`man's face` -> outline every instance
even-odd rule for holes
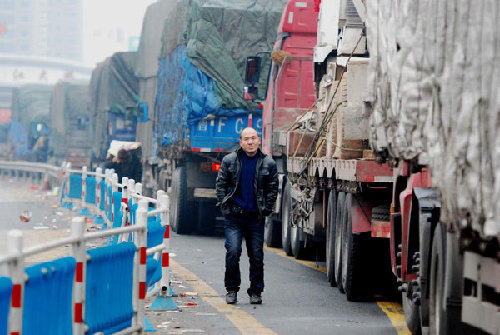
[[[242,132],[241,137],[239,141],[240,145],[245,152],[251,156],[255,154],[257,151],[259,147],[260,143],[260,139],[256,130],[252,129],[246,129]]]

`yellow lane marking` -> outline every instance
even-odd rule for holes
[[[294,258],[289,256],[282,250],[281,249],[264,246],[265,249],[273,252],[282,257],[290,259],[305,266],[321,272],[326,273],[326,269],[324,266],[320,266],[315,262],[302,260],[298,260]]]
[[[244,335],[255,335],[259,334],[266,335],[276,335],[278,334],[261,324],[259,321],[249,314],[235,307],[235,306],[226,304],[225,299],[219,296],[217,292],[193,273],[188,270],[173,260],[170,260],[170,264],[172,269],[179,277],[182,281],[189,282],[189,285],[197,292],[199,297],[200,297],[219,312],[224,314],[239,330]]]
[[[411,335],[411,333],[407,327],[403,308],[399,303],[393,302],[377,302],[377,304],[382,310],[386,314],[399,335]],[[288,256],[283,250],[276,248],[272,248],[265,246],[264,247],[268,250],[275,253],[280,256],[287,258],[311,268],[321,272],[326,273],[326,268],[322,266],[317,265],[317,263],[309,261],[298,260],[292,257]]]
[[[399,335],[411,335],[411,333],[407,327],[404,312],[402,307],[400,304],[393,302],[377,302],[377,304],[388,317]]]

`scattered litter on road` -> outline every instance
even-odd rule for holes
[[[186,303],[186,306],[197,306],[198,304],[193,302],[190,302]]]
[[[40,186],[34,185],[30,185],[27,187],[31,190],[39,190],[40,188]]]
[[[21,214],[20,219],[22,222],[29,222],[31,220],[32,216],[32,212],[28,210],[24,210]]]
[[[61,216],[65,215],[64,214],[63,212],[56,212],[56,215]]]
[[[176,257],[176,254],[174,253],[170,253],[169,256],[171,258]]]
[[[35,230],[47,230],[51,228],[47,226],[46,226],[36,226],[32,228]]]

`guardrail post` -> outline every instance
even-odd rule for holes
[[[135,190],[138,195],[142,196],[142,183],[136,183],[135,186]]]
[[[22,334],[22,326],[23,306],[22,308],[24,285],[26,278],[24,270],[24,262],[22,254],[23,242],[23,233],[19,230],[14,230],[7,233],[8,250],[9,254],[15,257],[15,260],[9,264],[9,271],[13,285],[12,290],[11,306],[9,320],[9,333],[13,335],[15,334],[20,335]]]
[[[86,247],[85,242],[83,239],[85,230],[84,217],[76,217],[72,219],[71,231],[72,236],[78,238],[78,241],[72,245],[72,254],[76,261],[75,283],[73,290],[73,299],[74,303],[73,312],[73,335],[83,335],[85,332],[84,316],[85,306],[85,282],[84,278],[86,278]]]
[[[144,332],[145,312],[145,300],[147,291],[146,282],[147,245],[147,219],[148,201],[143,199],[138,202],[139,203],[136,215],[137,226],[141,228],[137,233],[137,238],[136,240],[138,251],[137,278],[134,282],[137,289],[135,297],[137,297],[136,303],[136,317],[133,324],[141,327],[140,335]]]
[[[102,179],[102,168],[98,167],[97,169],[96,167],[96,202],[97,212],[100,213],[101,213],[100,202],[101,204],[101,184],[100,186]]]
[[[169,196],[163,191],[158,191],[157,195],[159,201],[160,207],[162,210],[160,217],[162,225],[165,225],[165,231],[163,240],[162,267],[162,275],[160,284],[161,286],[161,295],[171,296],[170,284],[169,275],[169,263],[170,245],[169,241],[170,237],[169,211]]]
[[[109,187],[108,187],[111,183],[111,173],[112,173],[111,169],[106,169],[105,172],[105,214],[107,226],[107,230],[111,228],[110,223],[108,218],[108,214],[111,209],[109,199]]]
[[[115,172],[114,174],[113,172],[111,182],[112,187],[111,200],[111,214],[112,212],[111,219],[111,226],[113,226],[114,220],[115,211],[114,208],[114,193],[117,192],[118,188],[118,176]]]
[[[87,190],[86,184],[87,172],[87,168],[88,167],[84,166],[82,168],[82,201],[81,205],[82,211],[85,207],[85,202]]]

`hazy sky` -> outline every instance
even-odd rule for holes
[[[129,45],[129,38],[134,37],[139,37],[142,26],[142,20],[147,7],[156,0],[83,0],[83,28],[84,34],[83,57],[86,64],[93,67],[96,63],[101,61],[110,56],[117,51],[128,51]]]

